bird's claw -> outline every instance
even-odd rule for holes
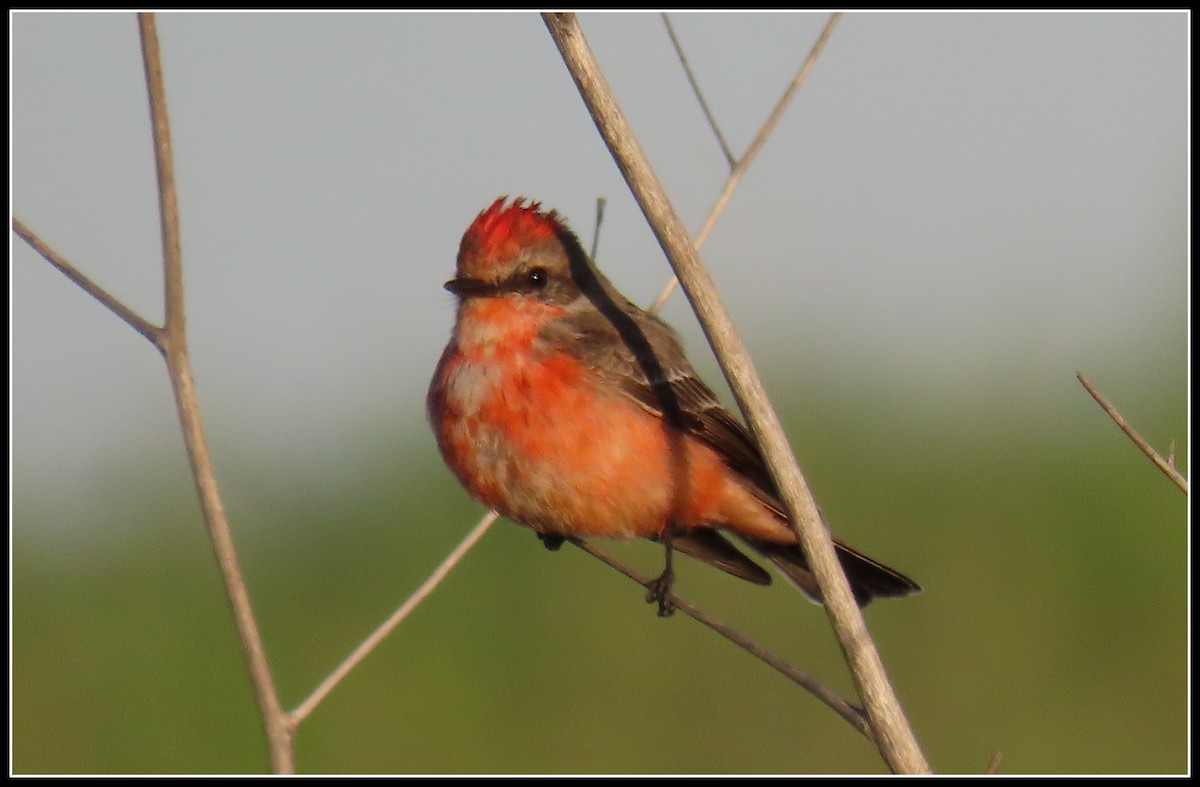
[[[565,537],[561,536],[542,533],[537,533],[537,537],[543,544],[548,551],[555,551],[559,550],[565,541]]]
[[[648,583],[647,588],[646,603],[658,603],[658,617],[670,617],[677,609],[670,599],[670,595],[674,582],[674,572],[668,569],[663,572],[660,576]]]

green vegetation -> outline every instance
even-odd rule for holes
[[[945,409],[862,387],[855,397],[824,392],[780,406],[818,500],[839,535],[922,581],[923,596],[871,606],[867,619],[930,760],[939,773],[981,773],[996,750],[1003,752],[1002,773],[1180,773],[1187,769],[1187,499],[1121,436],[1080,389],[1065,408],[1031,405]],[[502,520],[413,616],[316,710],[296,737],[297,765],[302,773],[773,773],[882,772],[871,746],[824,706],[743,652],[682,616],[659,620],[632,583],[572,547],[547,553],[529,532]],[[89,529],[115,534],[78,545],[26,504],[13,513],[13,770],[18,773],[262,772],[266,759],[247,679],[188,480],[178,464],[146,461],[130,468],[122,501],[152,499],[132,512],[124,501],[97,505]],[[353,463],[267,482],[265,455],[218,462],[239,547],[282,696],[293,706],[424,578],[482,513],[441,467],[424,432],[413,425],[412,456],[400,457],[401,429],[381,430],[390,447],[341,450]],[[824,615],[783,583],[757,589],[696,565],[686,565],[677,589],[834,686],[849,692],[849,681]],[[1181,469],[1187,469],[1184,387],[1177,382],[1140,398],[1110,392],[1127,417],[1158,447],[1176,438]],[[637,543],[616,549],[646,568],[660,559],[654,547]]]

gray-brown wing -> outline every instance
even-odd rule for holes
[[[771,584],[771,577],[768,572],[740,551],[717,531],[712,529],[694,529],[689,531],[674,534],[671,539],[672,548],[739,578],[761,585]]]
[[[556,346],[567,350],[649,411],[713,446],[729,467],[746,479],[757,497],[783,517],[783,508],[763,459],[746,428],[725,409],[713,393],[695,374],[672,330],[656,317],[632,308],[613,318],[622,325],[620,329],[601,313],[589,310],[553,323],[542,334]],[[860,607],[876,596],[897,597],[920,591],[920,586],[906,576],[835,540],[835,545]],[[715,531],[697,530],[672,538],[680,550],[748,581],[765,584],[769,579],[763,570]],[[817,601],[820,594],[802,550],[795,544],[776,544],[750,540],[749,544],[772,561],[793,584]]]
[[[586,310],[554,322],[542,334],[557,347],[564,348],[646,409],[713,447],[730,468],[745,478],[764,503],[782,512],[775,485],[751,436],[743,424],[730,414],[707,385],[697,376],[672,329],[660,319],[625,302],[628,306],[612,319],[599,311]]]

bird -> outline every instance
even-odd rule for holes
[[[822,595],[759,449],[743,423],[732,415],[694,371],[674,330],[658,316],[633,304],[600,272],[564,219],[538,202],[504,196],[477,215],[460,239],[454,277],[444,287],[458,298],[454,326],[433,375],[427,397],[428,417],[444,462],[474,499],[534,531],[551,550],[569,539],[647,539],[665,546],[665,570],[649,587],[661,615],[671,614],[668,596],[675,578],[671,554],[676,550],[754,584],[769,585],[772,575],[742,550],[756,553],[816,604]],[[920,586],[907,576],[835,539],[836,552],[858,604],[920,592]]]

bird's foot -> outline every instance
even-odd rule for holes
[[[547,534],[538,532],[537,535],[538,539],[541,540],[546,549],[550,551],[555,551],[559,550],[565,541],[565,537],[557,535]]]
[[[647,588],[646,603],[658,603],[658,617],[670,617],[676,609],[670,598],[672,588],[674,584],[675,575],[672,569],[667,567],[660,576],[648,583]]]

